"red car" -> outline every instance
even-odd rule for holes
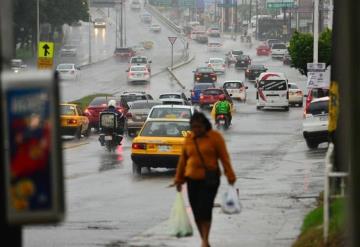
[[[201,108],[212,107],[219,99],[220,95],[225,95],[226,99],[232,104],[232,100],[230,96],[227,92],[227,91],[221,88],[207,88],[209,89],[205,89],[200,95],[200,99],[199,104]]]
[[[257,51],[257,55],[260,56],[269,56],[271,54],[271,50],[270,47],[269,47],[266,45],[261,45],[256,48]]]
[[[194,82],[202,82],[213,83],[217,81],[217,76],[214,70],[210,67],[198,67],[194,72],[193,70],[194,76]]]
[[[114,56],[121,59],[127,59],[127,60],[136,55],[136,53],[133,49],[128,47],[123,47],[125,48],[116,48],[114,52]]]
[[[113,97],[108,97],[103,96],[99,97],[95,97],[90,103],[88,107],[84,110],[84,115],[88,116],[89,122],[89,128],[93,128],[98,129],[99,127],[99,114],[106,109],[107,109],[107,105],[109,100],[114,99],[117,101],[117,107],[118,111],[122,112],[125,114],[126,109],[124,108],[120,102],[120,99],[117,99]]]

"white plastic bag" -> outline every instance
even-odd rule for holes
[[[170,224],[170,234],[177,237],[181,237],[192,236],[193,232],[192,226],[190,220],[186,211],[184,200],[181,193],[177,191],[175,202],[171,211],[169,222]]]
[[[222,206],[222,211],[227,214],[239,214],[241,211],[241,205],[235,188],[233,187],[235,186],[229,186],[228,190],[223,194],[222,203],[221,208]]]

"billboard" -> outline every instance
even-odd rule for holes
[[[5,142],[5,163],[4,170],[6,181],[5,191],[6,199],[6,216],[9,224],[27,224],[57,222],[62,219],[64,212],[64,201],[63,174],[61,148],[61,143],[59,133],[58,93],[57,82],[52,72],[29,72],[18,74],[3,74],[1,80],[3,90],[2,95],[3,116],[2,117]]]

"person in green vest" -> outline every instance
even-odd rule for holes
[[[217,115],[226,115],[228,119],[228,125],[231,125],[232,116],[231,111],[231,105],[228,100],[227,101],[225,95],[221,95],[220,94],[219,99],[214,105],[213,109],[215,109],[215,120],[217,119]]]

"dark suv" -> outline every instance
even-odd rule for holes
[[[257,77],[262,73],[267,71],[267,68],[263,65],[249,65],[245,72],[245,78],[250,81],[251,80],[256,80]]]
[[[251,63],[251,60],[249,56],[247,55],[241,55],[236,58],[235,69],[244,69],[248,67]]]

